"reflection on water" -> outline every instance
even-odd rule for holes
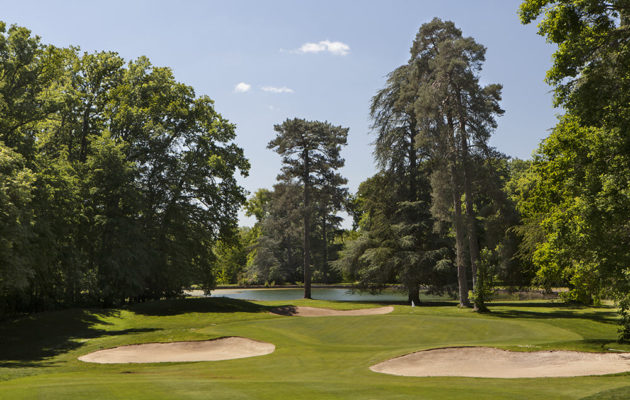
[[[312,288],[312,298],[320,300],[343,301],[386,302],[407,302],[407,294],[394,290],[385,290],[379,294],[362,293],[357,291],[353,293],[350,289],[342,288]],[[213,289],[210,297],[223,297],[246,300],[271,301],[298,300],[303,298],[304,288],[258,288],[254,289]],[[506,290],[497,290],[492,300],[504,301],[541,300],[557,299],[558,293],[547,294],[539,290],[516,292],[510,292]],[[430,295],[425,292],[420,292],[420,302],[435,302],[452,301],[455,300],[447,295],[442,296]],[[187,290],[185,294],[195,297],[205,297],[203,290]]]
[[[226,297],[236,299],[250,300],[269,301],[296,300],[303,298],[304,292],[303,288],[284,288],[280,289],[272,288],[267,289],[216,289],[211,291],[211,297]],[[396,291],[388,290],[378,294],[362,293],[355,290],[354,294],[351,290],[343,288],[312,288],[312,298],[320,300],[343,301],[359,301],[372,302],[389,301],[406,302],[407,298],[406,294]],[[421,301],[442,301],[446,298],[437,296],[420,294]]]

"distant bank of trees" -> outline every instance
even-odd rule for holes
[[[127,62],[113,52],[81,53],[77,48],[59,48],[44,44],[26,29],[0,23],[0,314],[78,305],[116,305],[126,302],[178,295],[187,284],[199,283],[210,289],[214,283],[212,246],[218,238],[227,237],[236,227],[236,213],[245,200],[245,191],[237,185],[235,175],[248,173],[249,165],[241,150],[231,142],[235,135],[234,126],[215,111],[212,100],[204,96],[196,96],[192,87],[176,82],[170,69],[153,66],[145,57]]]
[[[412,47],[410,61],[390,74],[386,86],[374,96],[370,111],[376,136],[374,153],[380,172],[362,183],[356,196],[349,196],[344,186],[346,182],[336,171],[344,164],[338,153],[346,141],[347,129],[316,121],[288,120],[276,126],[277,136],[268,146],[282,156],[283,169],[273,190],[260,189],[248,202],[248,213],[257,217],[257,223],[233,249],[246,249],[247,261],[240,272],[242,281],[256,283],[305,282],[305,297],[310,297],[310,270],[318,282],[332,282],[344,279],[356,282],[358,288],[375,291],[393,283],[401,284],[409,294],[409,300],[419,303],[420,287],[428,287],[437,292],[458,292],[461,306],[469,306],[469,288],[473,289],[475,307],[482,311],[495,283],[528,286],[531,275],[515,255],[520,238],[508,229],[519,223],[519,217],[506,189],[517,164],[488,146],[487,142],[496,124],[495,117],[503,112],[499,106],[501,85],[480,86],[478,76],[486,49],[463,35],[452,23],[436,19],[422,26]],[[343,232],[339,228],[341,209],[349,212],[355,218],[355,231]]]
[[[630,107],[630,8],[624,1],[526,0],[519,9],[523,23],[529,23],[542,16],[539,33],[559,45],[546,80],[556,88],[556,104],[567,110],[552,133],[539,147],[532,161],[510,160],[487,144],[501,110],[501,85],[481,85],[478,80],[486,49],[460,32],[451,22],[435,19],[421,27],[413,43],[410,60],[390,73],[386,85],[373,97],[370,111],[375,135],[374,154],[380,172],[362,183],[357,193],[341,203],[354,218],[355,230],[337,236],[343,245],[340,252],[328,253],[315,271],[335,271],[364,290],[379,290],[389,283],[400,283],[417,304],[419,288],[456,292],[461,305],[483,311],[495,285],[568,287],[564,300],[585,304],[597,303],[603,298],[615,299],[621,312],[620,339],[630,341],[630,218],[630,123],[628,119]],[[255,253],[244,270],[244,276],[297,281],[296,271],[316,265],[300,258],[309,247],[300,247],[299,232],[310,232],[311,239],[317,237],[313,216],[304,220],[309,204],[299,195],[305,191],[305,180],[280,182],[267,196],[249,244]],[[263,192],[249,202],[261,200]]]

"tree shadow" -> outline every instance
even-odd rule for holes
[[[297,314],[298,310],[296,306],[288,305],[284,305],[286,306],[280,306],[274,307],[269,311],[272,313],[277,315],[288,316],[293,316]]]
[[[102,320],[103,317],[114,316],[118,315],[118,310],[96,310],[72,309],[60,311],[38,313],[12,320],[4,321],[0,325],[0,367],[18,368],[25,367],[44,367],[51,364],[45,361],[55,356],[78,348],[83,345],[82,340],[108,336],[114,336],[132,333],[149,332],[159,330],[154,328],[150,328],[115,330],[111,331],[95,327],[99,325],[112,325]]]
[[[492,303],[490,306],[491,311],[490,315],[502,318],[516,318],[537,319],[541,320],[550,319],[587,319],[596,322],[618,325],[618,315],[616,311],[613,307],[600,307],[605,310],[597,311],[584,311],[587,307],[544,303]],[[541,310],[540,312],[530,310],[518,309],[520,308],[556,308],[556,310],[546,311]],[[513,308],[506,310],[496,310],[496,306],[508,306]]]
[[[193,298],[171,299],[134,304],[127,308],[135,313],[148,316],[169,316],[188,313],[222,313],[241,312],[256,313],[268,311],[271,307],[265,306],[248,301],[223,297],[211,298],[213,297],[206,297],[202,298]]]
[[[410,303],[406,301],[396,300],[339,300],[332,300],[320,299],[327,302],[336,303],[347,303],[369,305],[379,305],[384,306],[391,305],[410,306]],[[426,300],[419,303],[415,304],[416,307],[428,307],[451,306],[455,306],[459,303],[454,300]],[[320,300],[316,298],[312,300]]]
[[[577,310],[581,310],[593,307],[590,307],[581,305],[562,302],[536,301],[507,300],[506,300],[495,300],[486,304],[490,307],[495,306],[524,307],[533,308],[559,308]],[[615,309],[611,306],[601,306],[597,308],[608,309]]]
[[[586,397],[581,398],[581,400],[628,400],[628,393],[630,393],[630,386],[625,386],[623,387],[615,388],[602,391]]]

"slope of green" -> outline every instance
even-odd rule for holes
[[[276,316],[268,313],[269,308],[287,303],[257,303],[218,298],[154,302],[119,310],[73,310],[45,313],[3,323],[0,327],[0,399],[269,399],[288,398],[311,399],[453,399],[541,399],[622,398],[630,384],[630,374],[571,378],[524,379],[426,378],[397,377],[371,372],[368,366],[392,357],[427,348],[468,345],[494,346],[516,350],[567,349],[602,351],[611,348],[630,351],[630,347],[616,344],[615,311],[611,308],[570,308],[547,302],[494,304],[492,314],[480,315],[446,304],[420,307],[396,306],[393,314],[369,316],[308,318]],[[216,362],[104,365],[84,363],[77,360],[77,356],[100,349],[134,343],[209,339],[224,336],[240,336],[274,343],[277,351],[267,356]],[[346,303],[299,300],[291,304],[346,309],[377,306],[372,304]]]

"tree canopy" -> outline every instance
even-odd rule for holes
[[[338,188],[347,182],[335,171],[344,166],[344,161],[340,155],[341,147],[347,143],[348,128],[333,125],[327,122],[315,121],[309,121],[297,119],[288,119],[281,124],[273,126],[278,135],[267,145],[281,156],[283,165],[278,180],[286,184],[295,183],[299,184],[302,195],[301,211],[303,218],[303,262],[305,298],[311,298],[311,246],[312,220],[315,213],[314,206],[318,201],[325,209],[340,203]],[[326,220],[324,220],[323,228],[326,229]]]
[[[630,340],[630,261],[627,250],[630,240],[628,233],[630,154],[629,81],[630,43],[629,17],[630,7],[627,1],[604,1],[600,0],[578,1],[530,1],[522,2],[520,12],[522,23],[529,23],[542,16],[539,26],[539,33],[558,46],[546,80],[555,87],[556,103],[563,106],[566,111],[551,135],[543,142],[534,157],[527,187],[520,193],[519,206],[525,221],[523,232],[533,261],[538,268],[537,277],[544,285],[567,284],[570,290],[566,296],[569,300],[585,303],[598,302],[602,296],[612,297],[619,302],[623,326],[619,334],[622,340]]]
[[[0,201],[4,218],[0,278],[1,310],[7,312],[83,304],[119,304],[123,302],[177,295],[187,285],[200,282],[210,288],[213,284],[212,246],[217,239],[229,236],[235,229],[237,211],[245,199],[245,192],[236,182],[236,174],[247,174],[249,165],[241,149],[234,144],[235,128],[216,111],[211,98],[196,95],[192,87],[177,82],[169,68],[155,67],[144,57],[127,62],[114,52],[82,53],[76,48],[58,48],[43,44],[25,28],[13,26],[8,29],[2,22],[0,29],[0,161],[3,180]]]

